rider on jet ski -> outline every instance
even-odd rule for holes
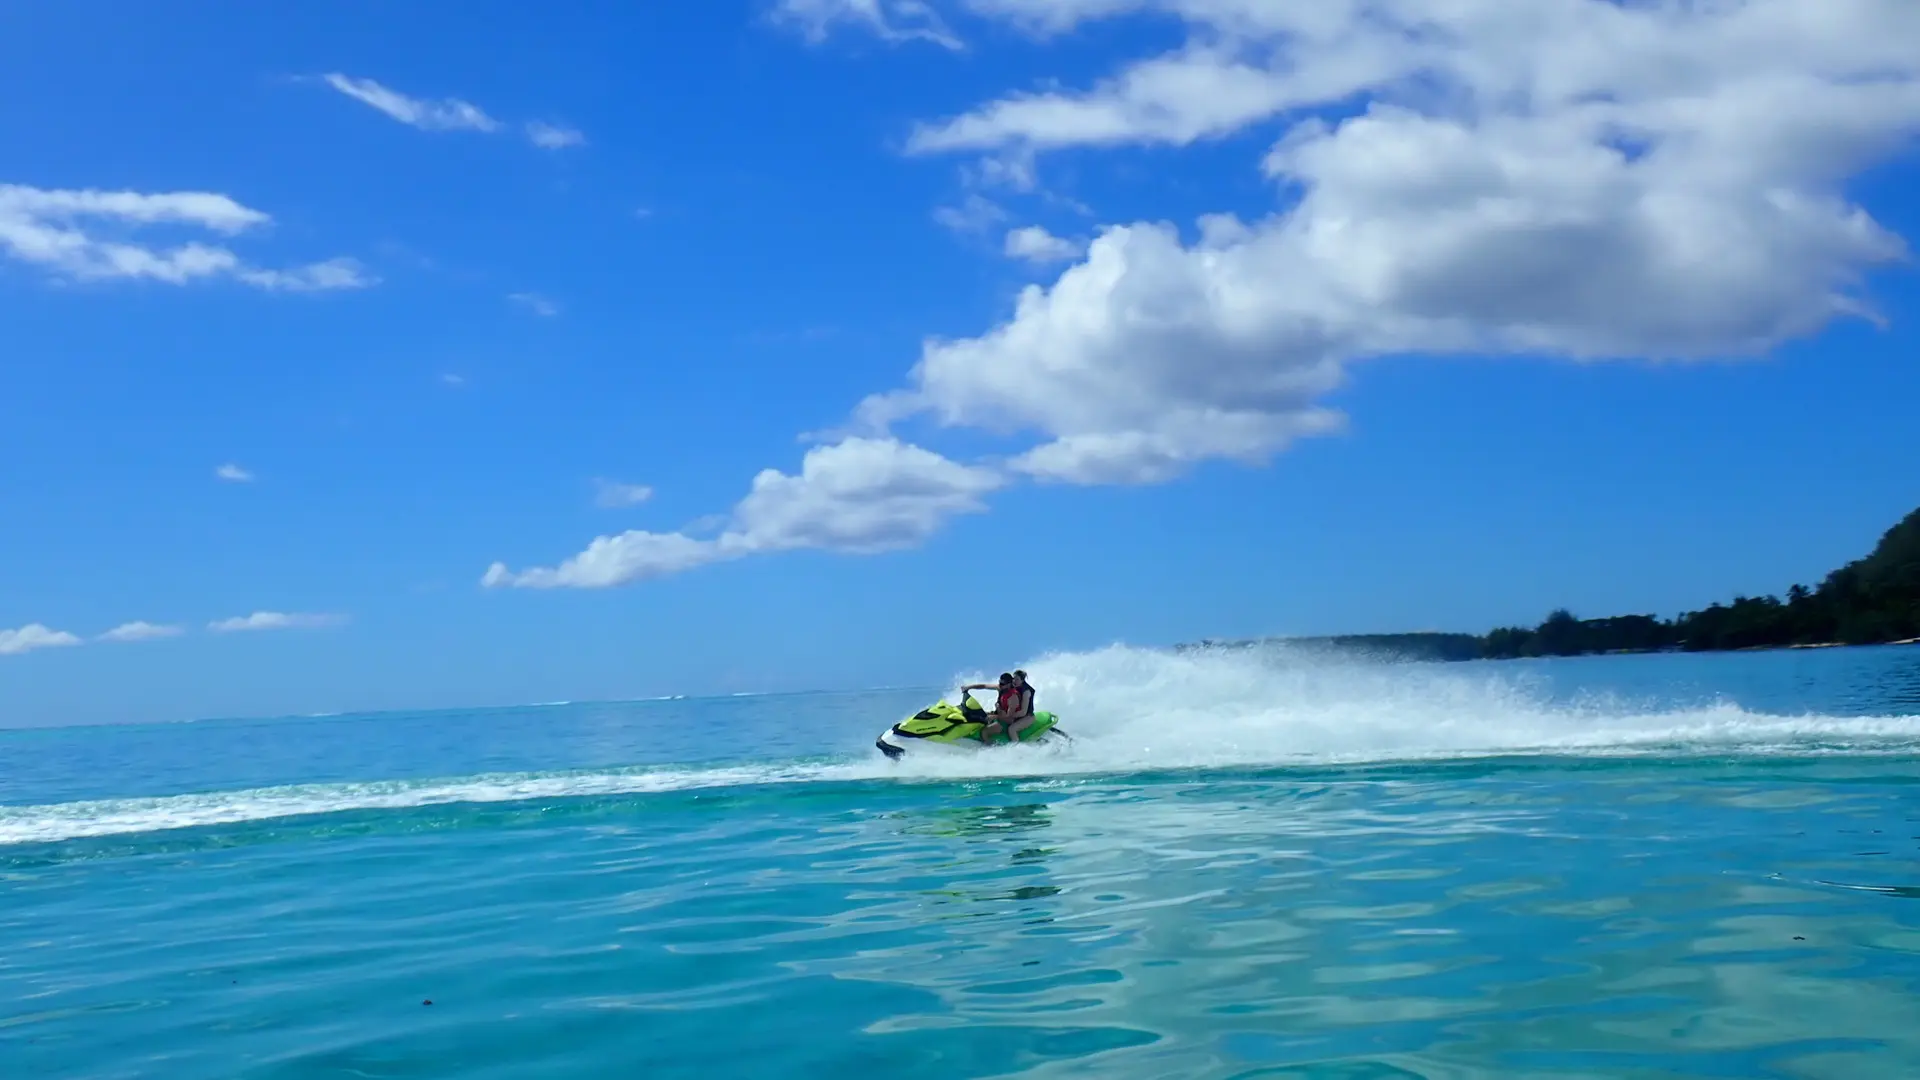
[[[1010,742],[1017,741],[1019,734],[1034,722],[1034,689],[1026,682],[1026,673],[1020,669],[1010,673],[1001,673],[997,686],[982,683],[965,685],[961,690],[997,689],[998,697],[995,709],[988,715],[980,736],[982,743],[989,743],[997,731],[1004,729]]]

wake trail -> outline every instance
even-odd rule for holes
[[[1679,706],[1597,692],[1562,701],[1541,684],[1494,665],[1380,663],[1352,655],[1292,649],[1167,652],[1118,647],[1041,657],[1026,664],[1044,707],[1058,713],[1073,742],[965,755],[915,757],[894,764],[867,748],[873,735],[896,717],[873,717],[871,730],[849,732],[849,742],[862,748],[834,762],[745,762],[713,767],[668,767],[501,774],[428,780],[346,782],[0,808],[0,846],[37,843],[355,811],[402,810],[436,805],[629,795],[756,785],[973,780],[1305,766],[1352,766],[1522,755],[1689,758],[1705,754],[1853,755],[1920,751],[1920,717],[1757,714],[1727,700]],[[954,681],[984,681],[981,672]]]

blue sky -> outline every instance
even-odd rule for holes
[[[937,681],[1063,649],[1260,634],[1487,628],[1567,605],[1584,614],[1678,610],[1818,579],[1920,501],[1912,463],[1916,288],[1905,246],[1920,232],[1920,61],[1902,51],[1920,17],[1894,0],[1672,13],[1569,0],[1522,20],[1500,4],[1387,3],[1390,18],[1250,0],[977,0],[537,6],[487,2],[289,9],[221,2],[166,12],[75,0],[0,11],[0,273],[0,724],[137,720]]]

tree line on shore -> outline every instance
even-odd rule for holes
[[[1884,533],[1874,551],[1829,573],[1814,589],[1794,584],[1784,596],[1739,597],[1669,619],[1643,614],[1581,619],[1564,609],[1555,611],[1536,627],[1502,627],[1485,634],[1445,633],[1386,634],[1294,639],[1296,643],[1315,643],[1438,660],[1499,659],[1622,652],[1715,651],[1791,646],[1879,644],[1920,638],[1920,508]]]
[[[1563,656],[1605,652],[1666,650],[1707,651],[1830,644],[1865,645],[1920,638],[1920,508],[1886,531],[1872,552],[1831,572],[1813,590],[1795,583],[1784,596],[1741,597],[1664,620],[1646,614],[1582,620],[1560,609],[1535,628],[1503,627],[1481,637],[1482,657]]]

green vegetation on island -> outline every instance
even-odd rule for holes
[[[1717,604],[1667,620],[1644,614],[1581,620],[1562,608],[1535,627],[1501,627],[1486,634],[1446,633],[1377,634],[1285,639],[1289,644],[1364,650],[1411,659],[1449,661],[1661,651],[1716,651],[1800,646],[1877,644],[1920,640],[1920,508],[1885,533],[1872,553],[1831,572],[1815,589],[1794,584],[1783,598],[1738,596],[1729,604]],[[1253,642],[1206,642],[1208,646],[1257,644]]]

